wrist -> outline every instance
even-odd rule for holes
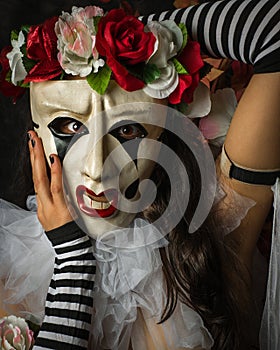
[[[78,226],[75,221],[70,221],[59,227],[46,231],[45,232],[48,238],[54,247],[58,246],[62,244],[66,244],[75,240],[87,237],[85,233]]]

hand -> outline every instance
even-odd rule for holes
[[[30,137],[29,145],[30,157],[34,187],[37,199],[38,210],[37,215],[45,231],[49,231],[65,224],[73,220],[64,198],[62,182],[62,170],[60,161],[57,155],[53,154],[50,155],[51,167],[50,166],[51,174],[51,181],[48,177],[46,164],[42,142],[41,140],[34,131],[29,131],[28,133]]]

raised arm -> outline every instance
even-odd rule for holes
[[[272,177],[260,175],[261,181],[254,181],[258,184],[249,184],[232,178],[224,165],[223,169],[231,178],[223,176],[221,181],[225,181],[238,192],[255,200],[256,204],[250,211],[239,227],[232,235],[239,244],[238,253],[240,257],[250,269],[252,257],[256,242],[272,202],[272,192],[270,187],[275,179],[280,166],[279,148],[280,144],[280,121],[279,86],[280,56],[280,3],[276,0],[234,0],[211,2],[141,18],[144,22],[159,19],[173,19],[177,22],[182,22],[186,24],[190,36],[199,41],[202,49],[206,54],[216,57],[225,57],[235,60],[239,60],[253,65],[255,74],[240,102],[235,114],[225,142],[225,151],[231,161],[247,168],[256,170],[246,180],[250,177],[256,179],[256,172],[271,170],[275,172]]]
[[[45,304],[45,316],[34,346],[34,350],[45,349],[78,349],[83,350],[87,349],[90,330],[93,304],[93,290],[96,266],[91,239],[76,225],[71,216],[64,200],[62,185],[62,174],[60,162],[56,155],[52,155],[51,166],[51,181],[47,176],[43,147],[41,141],[34,131],[30,131],[30,140],[29,145],[34,185],[36,193],[38,206],[38,216],[49,240],[52,244],[56,253],[54,269]]]
[[[144,23],[154,20],[163,20],[172,19],[179,23],[183,23],[187,26],[188,33],[193,39],[199,42],[204,53],[214,57],[219,57],[230,58],[234,60],[239,60],[249,64],[253,64],[255,73],[272,72],[279,71],[279,60],[280,54],[279,39],[279,27],[280,5],[278,0],[221,0],[213,2],[212,1],[189,7],[150,15],[140,18]]]
[[[279,154],[280,140],[280,106],[279,102],[280,84],[280,73],[267,73],[253,76],[248,87],[239,104],[230,127],[225,143],[225,149],[230,160],[244,168],[249,168],[266,175],[268,170],[274,171],[280,168],[280,158]],[[241,258],[250,266],[257,240],[267,215],[271,207],[273,195],[271,190],[270,183],[266,185],[250,184],[232,178],[227,181],[238,192],[256,201],[256,205],[251,209],[246,217],[234,234],[239,243],[239,253]]]
[[[56,254],[54,271],[47,295],[45,307],[45,316],[34,346],[34,350],[54,348],[57,349],[67,348],[83,350],[87,349],[90,330],[93,304],[93,289],[95,273],[95,260],[93,256],[93,248],[89,237],[84,234],[74,222],[70,222],[59,228],[46,232],[49,239],[54,247]]]

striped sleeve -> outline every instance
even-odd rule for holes
[[[204,53],[214,57],[218,57],[229,58],[253,65],[255,73],[260,73],[275,72],[280,70],[280,0],[221,0],[208,2],[186,8],[163,12],[140,18],[144,23],[154,20],[162,20],[171,19],[178,23],[185,23],[191,37],[199,42]]]
[[[54,248],[56,253],[54,272],[48,291],[45,307],[45,316],[34,346],[34,350],[48,349],[65,350],[72,349],[78,350],[87,349],[93,303],[93,290],[96,267],[95,261],[93,255],[93,248],[90,239],[79,228],[74,221],[46,233]]]

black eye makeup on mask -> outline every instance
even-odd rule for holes
[[[135,164],[137,168],[137,156],[139,145],[142,139],[146,137],[148,134],[147,130],[140,124],[130,120],[124,120],[117,123],[109,130],[109,134],[113,136],[120,142]],[[127,189],[125,195],[128,200],[134,197],[137,191],[139,184],[139,179],[135,180]],[[127,142],[132,141],[134,142]]]
[[[146,137],[148,134],[147,130],[140,124],[130,120],[122,120],[112,126],[108,133],[117,139],[122,145],[125,150],[131,158],[137,167],[137,156],[139,145],[142,139]]]
[[[53,135],[58,155],[61,161],[64,159],[67,150],[73,137],[75,136],[75,140],[89,133],[88,128],[81,122],[73,118],[67,116],[63,117],[59,117],[55,118],[52,122],[47,125]],[[134,161],[136,165],[137,153],[140,141],[147,136],[148,132],[142,125],[131,120],[124,120],[117,123],[111,127],[108,133],[117,139],[123,146],[126,151]],[[135,142],[131,143],[124,144],[128,141],[131,141],[135,139]]]
[[[66,152],[73,137],[75,136],[77,139],[84,135],[88,134],[89,132],[87,128],[84,124],[77,120],[66,116],[67,117],[59,117],[55,118],[52,122],[47,125],[53,135],[58,155],[61,161],[64,159]]]

